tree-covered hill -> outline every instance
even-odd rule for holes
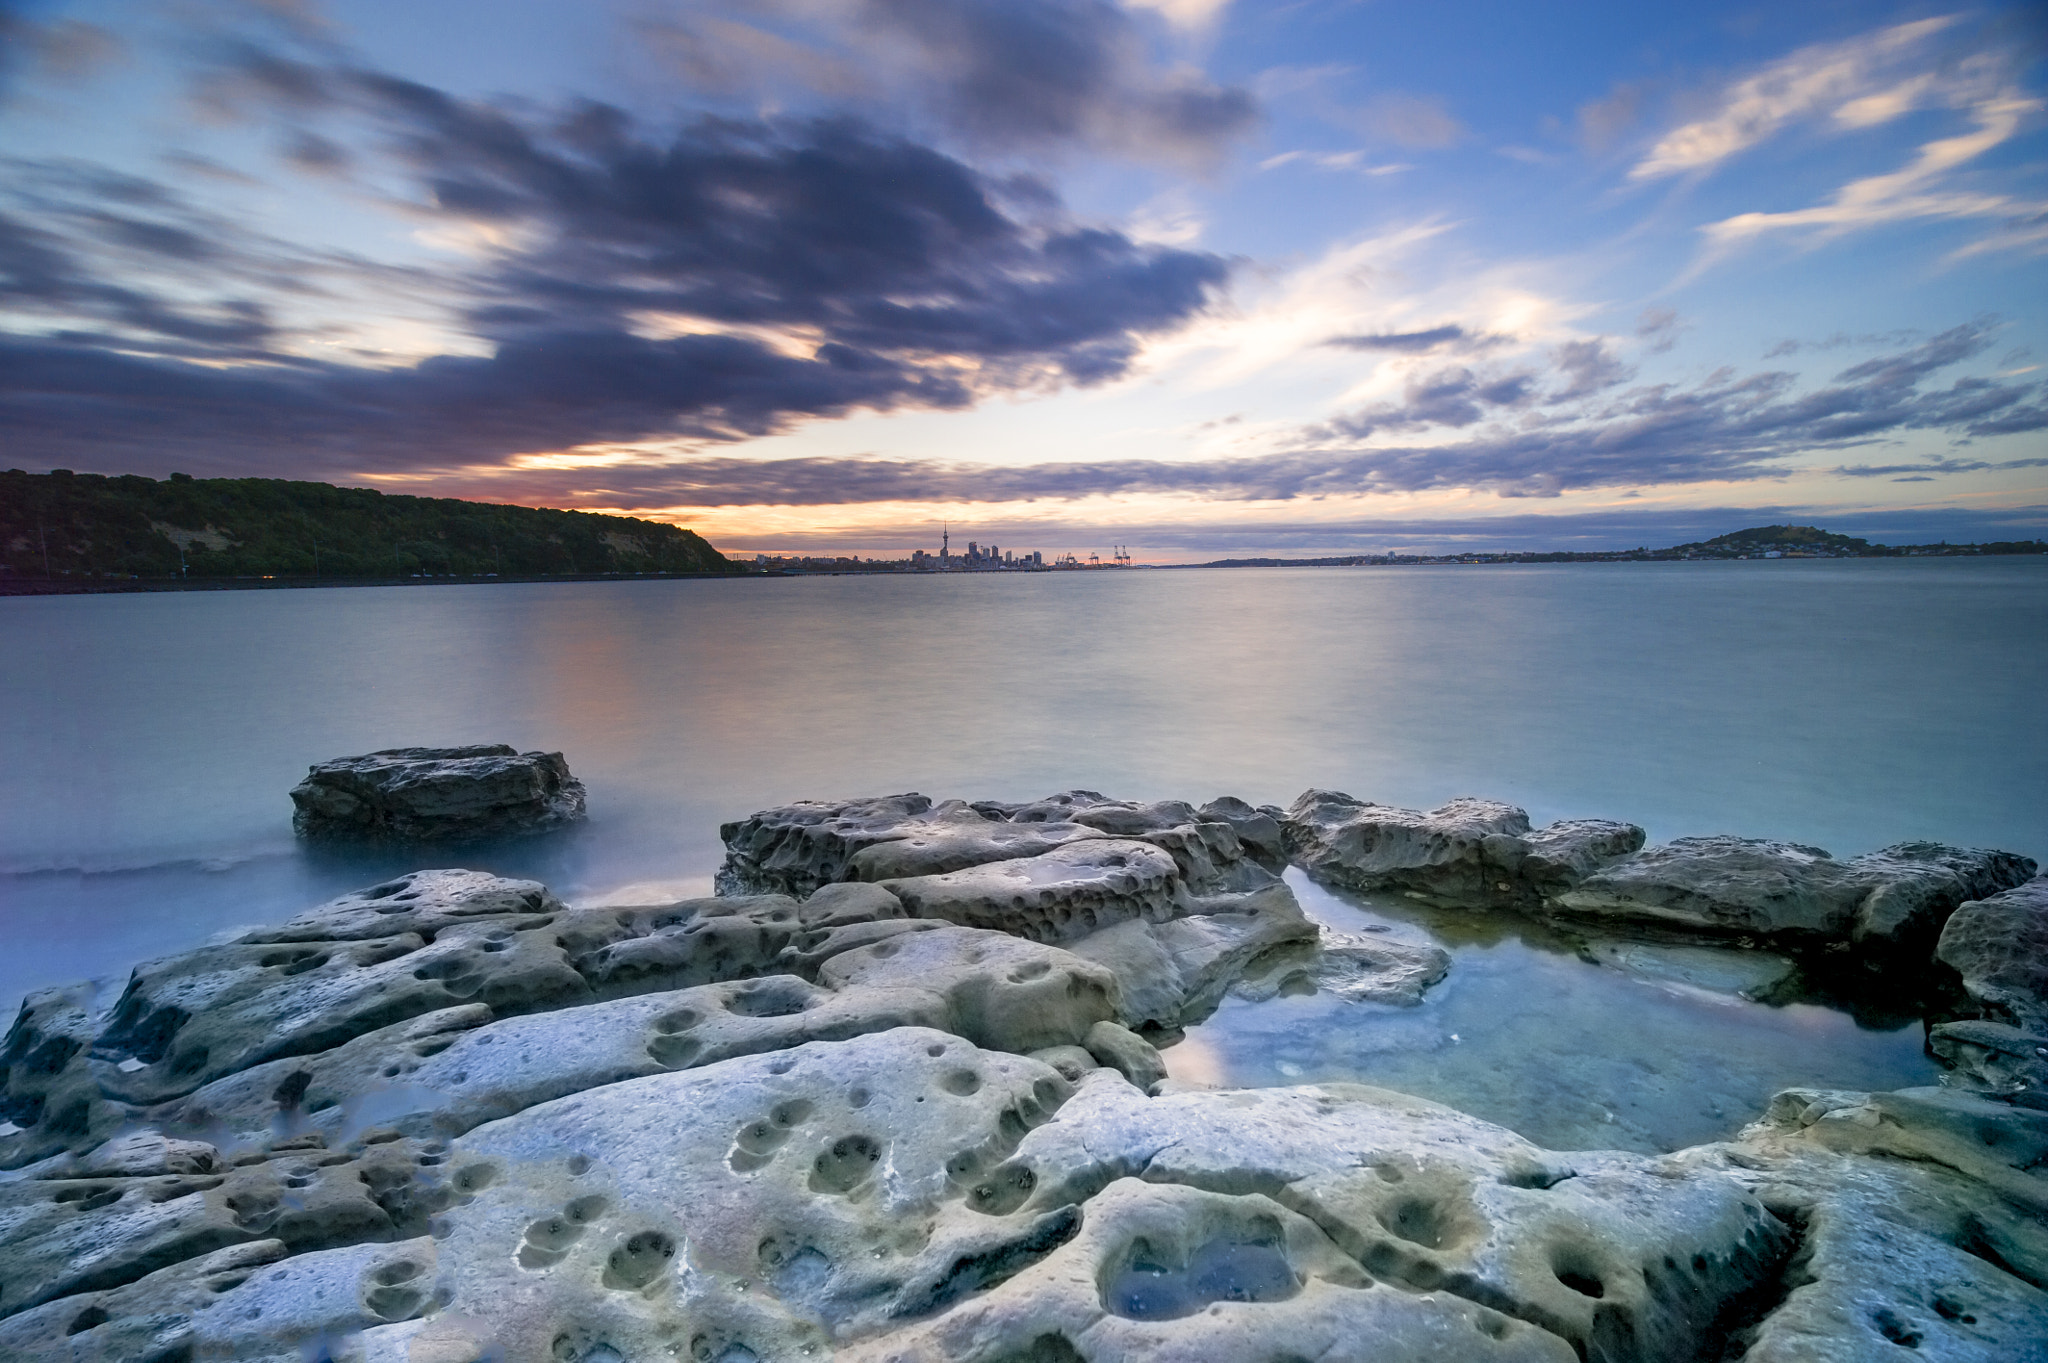
[[[139,476],[0,472],[0,574],[13,577],[228,578],[236,577],[383,578],[454,574],[514,576],[645,572],[726,573],[740,571],[698,535],[674,526],[634,518],[410,496],[276,479],[196,479],[176,473],[164,482]]]

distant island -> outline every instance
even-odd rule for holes
[[[175,473],[167,480],[56,471],[41,475],[12,470],[0,474],[0,589],[117,590],[124,585],[248,586],[460,578],[482,580],[647,574],[728,575],[743,571],[695,533],[672,525],[626,517],[405,495],[280,479],[198,479]]]
[[[1345,566],[1478,563],[1655,562],[1800,558],[1877,558],[2048,554],[2048,541],[2032,540],[1968,544],[1878,545],[1859,538],[1827,532],[1813,526],[1775,525],[1745,529],[1699,542],[1658,549],[1642,548],[1614,551],[1473,551],[1441,555],[1386,554],[1294,559],[1270,558],[1223,559],[1187,567]]]

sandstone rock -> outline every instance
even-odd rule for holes
[[[1270,814],[1234,800],[1218,801],[1201,812],[1178,800],[1143,803],[1112,800],[1092,791],[1072,791],[1027,804],[949,801],[936,805],[919,794],[839,802],[802,802],[765,811],[720,827],[728,851],[716,881],[720,894],[779,892],[806,896],[821,886],[843,880],[890,881],[938,876],[1000,861],[1032,858],[1090,840],[1109,838],[1149,843],[1171,856],[1188,890],[1197,894],[1243,892],[1270,884],[1280,866],[1277,825]]]
[[[271,1062],[219,1080],[151,1116],[169,1129],[221,1130],[258,1144],[275,1130],[320,1132],[337,1147],[372,1127],[427,1139],[449,1137],[556,1098],[628,1079],[908,1025],[957,1029],[945,996],[930,988],[868,988],[838,996],[795,977],[773,975],[493,1021],[481,1004],[445,1010],[374,1032],[319,1055]]]
[[[1166,1070],[1157,1050],[1143,1038],[1112,1021],[1104,1020],[1090,1027],[1082,1040],[1083,1047],[1102,1065],[1117,1071],[1140,1090],[1147,1092],[1166,1077]]]
[[[1285,817],[1285,812],[1273,806],[1255,807],[1236,797],[1224,796],[1201,806],[1197,812],[1204,821],[1228,824],[1233,829],[1246,853],[1267,869],[1277,873],[1287,865],[1287,850],[1281,822]]]
[[[1533,832],[1525,811],[1496,801],[1462,798],[1427,812],[1377,805],[1338,792],[1313,790],[1304,793],[1289,811],[1282,827],[1291,858],[1315,879],[1362,892],[1396,891],[1464,907],[1531,908],[1583,879],[1589,872],[1642,847],[1643,831],[1635,826],[1598,820],[1569,820]]]
[[[971,927],[995,929],[1043,942],[1068,941],[1129,918],[1160,922],[1174,917],[1178,903],[1178,871],[1171,856],[1144,842],[1102,838],[1075,842],[1037,856],[988,863],[946,874],[883,882],[910,914]]]
[[[442,1182],[437,1145],[398,1140],[348,1152],[327,1150],[314,1139],[256,1155],[230,1169],[205,1176],[24,1180],[0,1185],[0,1316],[62,1297],[119,1287],[172,1264],[236,1244],[272,1238],[296,1252],[425,1233],[428,1217],[452,1203],[460,1191]]]
[[[824,885],[846,879],[853,856],[872,845],[902,839],[933,806],[928,797],[912,794],[840,802],[804,801],[759,812],[747,818],[722,825],[719,832],[727,853],[715,880],[720,894],[779,893],[807,896]]]
[[[1874,955],[1925,951],[1957,905],[2021,882],[2034,871],[2032,862],[2009,853],[1953,848],[1931,843],[1904,843],[1840,862],[1821,849],[1760,839],[1719,836],[1677,839],[1609,866],[1555,897],[1558,909],[1610,921],[1627,920],[1725,934],[1752,934],[1813,943],[1842,942]]]
[[[1990,1018],[2011,1022],[2033,1033],[2048,1032],[2048,877],[2038,877],[1997,893],[1976,895],[1951,916],[1942,931],[1937,950],[1938,958],[1962,974],[1964,988]]]
[[[1247,894],[1199,901],[1193,913],[1165,922],[1128,920],[1066,944],[1069,949],[1112,970],[1120,986],[1119,1020],[1131,1028],[1177,1029],[1195,1024],[1212,1012],[1226,992],[1256,963],[1293,945],[1316,940],[1317,931],[1283,883]]]
[[[1261,1001],[1285,994],[1326,992],[1349,1001],[1414,1006],[1420,1003],[1425,992],[1448,974],[1452,963],[1448,953],[1432,945],[1415,945],[1358,934],[1343,934],[1325,931],[1319,941],[1305,943],[1296,950],[1276,954],[1259,969],[1238,982],[1232,992],[1248,1001]]]
[[[1812,1359],[1833,1363],[1905,1355],[1980,1362],[2048,1357],[2048,1238],[2030,1182],[2041,1183],[2038,1173],[2007,1182],[2023,1196],[2017,1205],[1988,1190],[1965,1169],[1999,1167],[2011,1176],[2040,1149],[2038,1137],[2022,1133],[2009,1158],[1986,1160],[1986,1135],[1995,1147],[2013,1120],[2010,1107],[1927,1089],[1890,1095],[1791,1090],[1777,1096],[1765,1118],[1730,1143],[1681,1152],[1668,1162],[1684,1169],[1714,1167],[1752,1188],[1800,1237],[1800,1247],[1785,1268],[1785,1299],[1735,1335],[1745,1359],[1782,1363]]]
[[[2048,1035],[2029,1033],[2008,1025],[1982,1020],[1960,1020],[1935,1025],[1929,1032],[1929,1050],[1951,1066],[1960,1078],[1987,1088],[2022,1094],[2028,1092],[2048,1102]]]
[[[432,1304],[428,1292],[435,1256],[433,1240],[423,1237],[391,1244],[364,1244],[284,1258],[289,1249],[278,1240],[262,1240],[229,1247],[158,1271],[124,1287],[66,1297],[0,1322],[0,1355],[12,1359],[63,1359],[70,1363],[125,1363],[145,1359],[301,1359],[349,1334],[407,1318]]]
[[[341,942],[416,934],[428,939],[450,926],[480,917],[507,920],[519,926],[540,926],[536,919],[563,911],[564,906],[543,884],[460,869],[420,870],[371,887],[341,895],[278,926],[249,930],[235,939],[244,943]]]
[[[557,1101],[479,1129],[454,1144],[450,1166],[487,1186],[449,1218],[439,1245],[438,1283],[452,1331],[474,1338],[473,1322],[488,1322],[488,1344],[509,1359],[539,1359],[564,1334],[573,1357],[602,1343],[625,1358],[666,1357],[670,1345],[705,1358],[777,1358],[826,1353],[835,1339],[934,1312],[1027,1268],[1073,1235],[1081,1219],[1070,1207],[1019,1213],[1035,1179],[1009,1158],[1019,1138],[1052,1115],[1071,1090],[1052,1070],[1021,1057],[985,1053],[946,1033],[908,1027],[843,1043],[824,1043],[621,1084]],[[431,1324],[412,1338],[414,1357],[437,1336]]]
[[[1050,1046],[1081,1044],[1092,1026],[1117,1014],[1116,978],[1101,966],[1056,947],[976,929],[944,928],[892,938],[840,953],[823,964],[819,979],[833,990],[850,995],[869,990],[923,989],[944,998],[954,1032],[982,1047],[1024,1053]]]
[[[458,842],[535,834],[560,828],[584,818],[585,793],[559,753],[520,753],[505,744],[466,747],[393,749],[319,763],[292,792],[295,831],[304,838],[347,841]]]

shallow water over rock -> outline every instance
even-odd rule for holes
[[[1401,901],[1337,895],[1292,870],[1286,877],[1306,912],[1329,931],[1447,949],[1453,968],[1415,1007],[1350,1001],[1327,991],[1277,994],[1257,1003],[1234,996],[1162,1054],[1172,1078],[1211,1085],[1261,1087],[1344,1080],[1381,1086],[1431,1099],[1501,1124],[1550,1149],[1673,1150],[1727,1136],[1762,1113],[1772,1094],[1791,1085],[1876,1091],[1932,1083],[1939,1068],[1925,1056],[1922,1024],[1867,1029],[1844,1011],[1814,1003],[1764,1004],[1750,1000],[1791,972],[1788,959],[1762,952],[1608,939],[1580,940],[1514,915],[1426,909]]]

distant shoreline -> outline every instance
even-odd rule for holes
[[[29,578],[0,574],[0,597],[250,590],[281,590],[380,587],[434,587],[663,580],[720,581],[837,576],[915,577],[1037,576],[1057,569],[961,571],[820,566],[720,573],[616,573],[460,575],[359,578],[288,576],[220,578],[170,578],[90,579],[79,577]],[[1914,546],[1915,553],[1815,554],[1682,556],[1666,551],[1579,552],[1524,552],[1439,556],[1356,556],[1326,559],[1248,559],[1179,564],[1143,564],[1078,568],[1068,572],[1179,571],[1202,569],[1337,568],[1647,563],[1670,564],[1695,563],[1939,559],[2043,556],[2048,548],[1949,546],[1937,549]]]

